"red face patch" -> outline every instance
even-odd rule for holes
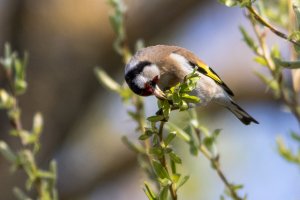
[[[153,94],[154,90],[154,89],[149,83],[145,83],[143,91],[141,95],[144,96],[149,96]]]
[[[143,91],[141,95],[144,96],[149,96],[153,94],[155,89],[155,87],[159,80],[158,76],[155,76],[152,80],[152,81],[145,83]]]

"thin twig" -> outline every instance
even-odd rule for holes
[[[294,38],[288,37],[288,35],[280,31],[274,27],[258,14],[258,12],[251,6],[246,6],[247,9],[259,23],[266,27],[273,32],[273,33],[282,38],[300,47],[300,43],[296,40]]]
[[[8,84],[9,89],[11,94],[14,99],[14,103],[11,109],[16,112],[19,112],[20,108],[18,103],[18,99],[16,93],[14,89],[14,85],[12,77],[12,73],[6,73],[6,77]],[[20,116],[16,117],[10,117],[10,123],[13,129],[14,129],[18,132],[24,131],[23,130],[23,126],[21,121]],[[34,185],[36,189],[39,198],[43,196],[43,187],[41,181],[41,180],[38,176],[37,178],[34,182]],[[24,143],[20,136],[19,135],[20,142],[23,148],[25,149],[29,148]],[[23,170],[25,170],[24,166],[22,164]]]
[[[284,103],[289,107],[291,111],[294,115],[299,123],[300,123],[300,113],[297,109],[297,95],[293,93],[291,94],[287,94],[283,91],[289,90],[290,91],[295,91],[288,88],[286,88],[286,87],[282,72],[281,71],[278,75],[275,71],[275,64],[272,58],[271,58],[269,50],[265,40],[265,36],[259,29],[256,23],[257,22],[252,19],[254,18],[249,17],[251,23],[253,27],[253,29],[257,38],[262,51],[262,55],[266,61],[266,63],[270,73],[275,80],[278,81],[280,96]],[[289,96],[287,95],[291,95],[291,97]]]
[[[240,197],[234,189],[232,184],[230,183],[221,169],[220,161],[219,160],[220,156],[219,155],[215,156],[211,155],[211,154],[207,148],[206,146],[205,146],[200,142],[201,140],[200,130],[196,128],[195,127],[195,131],[197,136],[200,143],[199,148],[200,152],[210,161],[213,167],[224,184],[230,193],[233,199],[238,200],[242,200],[244,199]]]
[[[172,182],[169,186],[169,190],[171,195],[172,200],[177,200],[177,193],[173,183]],[[161,144],[163,141],[163,131],[165,123],[166,122],[162,121],[160,123],[158,134],[160,142]],[[167,171],[168,173],[168,169],[166,159],[164,154],[163,154],[161,159],[160,160],[160,161],[162,165]]]

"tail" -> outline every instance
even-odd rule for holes
[[[228,106],[227,107],[240,121],[246,125],[248,125],[252,122],[258,124],[260,123],[257,121],[251,116],[243,109],[238,105],[235,102],[231,101],[231,104]]]

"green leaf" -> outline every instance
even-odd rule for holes
[[[138,139],[141,140],[145,140],[149,138],[150,137],[152,136],[148,134],[143,134],[141,135],[140,135]]]
[[[154,160],[152,162],[154,169],[155,172],[158,177],[162,179],[166,179],[171,180],[171,179],[167,171],[158,161]]]
[[[164,152],[162,148],[160,147],[152,147],[149,152],[151,154],[155,155],[159,158],[161,158],[163,156]]]
[[[297,30],[300,30],[300,13],[299,2],[295,1],[293,1],[293,8],[296,18],[297,26]]]
[[[12,163],[16,163],[18,158],[17,157],[15,154],[7,144],[8,143],[3,142],[5,141],[0,141],[0,151],[3,156],[9,161]]]
[[[119,84],[112,79],[102,68],[98,67],[97,66],[94,70],[95,73],[99,81],[103,86],[112,91],[119,93],[121,89],[121,88],[120,84]]]
[[[27,82],[24,80],[19,79],[15,80],[15,85],[14,83],[15,88],[14,88],[17,95],[19,95],[24,94],[27,88]]]
[[[280,59],[281,57],[281,53],[278,45],[273,45],[271,49],[271,57],[274,58]]]
[[[297,41],[298,43],[300,40],[300,31],[296,31],[292,32],[289,36],[288,39]],[[294,47],[298,54],[299,52],[300,54],[300,49],[298,45],[294,45]]]
[[[154,134],[152,140],[152,145],[155,146],[160,145],[160,139],[158,135],[156,134]]]
[[[168,146],[173,140],[176,136],[176,132],[175,131],[171,131],[164,140],[165,147],[166,146]]]
[[[228,7],[233,7],[237,5],[238,5],[238,1],[236,0],[218,0],[219,2],[227,6]]]
[[[287,61],[281,60],[277,58],[274,58],[274,60],[276,63],[277,64],[285,68],[294,69],[300,68],[300,60],[294,61]]]
[[[279,89],[279,85],[277,81],[273,79],[269,79],[264,75],[259,72],[255,71],[254,72],[268,87],[269,88],[273,90],[271,91],[273,91],[276,98],[278,98],[280,93]]]
[[[198,148],[193,141],[191,144],[190,142],[190,149],[189,149],[191,154],[195,156],[197,156],[199,152],[198,149]]]
[[[169,100],[166,100],[162,101],[162,106],[161,104],[163,113],[164,118],[168,118],[171,111],[171,107],[168,101]]]
[[[214,134],[212,134],[215,139],[219,136],[222,130],[223,129],[215,129],[213,133]]]
[[[139,118],[139,117],[138,113],[131,111],[127,111],[127,113],[133,120],[137,121]]]
[[[174,152],[170,152],[172,153],[169,153],[170,158],[176,163],[181,164],[182,162],[181,158],[176,154]]]
[[[236,191],[239,190],[243,189],[245,187],[241,184],[236,184],[238,185],[232,185],[231,188]]]
[[[149,200],[158,200],[155,194],[150,187],[145,181],[144,184],[145,186],[144,191],[147,196]]]
[[[189,143],[191,140],[190,136],[182,129],[180,128],[176,125],[170,122],[167,124],[166,125],[166,126],[169,130],[174,131],[176,132],[178,136],[186,142]]]
[[[239,0],[239,5],[241,8],[249,6],[251,6],[253,0]]]
[[[290,133],[292,138],[293,139],[296,141],[300,142],[300,135],[295,132],[291,131],[293,132]]]
[[[254,61],[263,66],[267,66],[267,62],[264,57],[258,56],[257,55],[254,59]]]
[[[277,147],[278,151],[283,158],[288,161],[293,163],[300,164],[300,156],[294,155],[293,154],[286,146],[284,140],[280,137],[279,136],[276,140],[277,144]]]
[[[128,148],[137,153],[140,153],[145,154],[145,151],[142,146],[132,143],[134,142],[129,141],[129,139],[125,136],[123,136],[122,139],[123,142]]]
[[[169,187],[167,186],[165,186],[165,188],[164,186],[160,192],[159,200],[168,200],[168,191]]]
[[[184,176],[180,181],[177,187],[177,190],[180,188],[189,180],[190,176],[186,175],[188,176]]]
[[[200,102],[200,98],[196,97],[198,96],[193,96],[186,94],[182,94],[181,98],[185,101],[189,103],[195,103],[195,104]]]
[[[12,108],[13,104],[14,106],[15,101],[13,97],[8,94],[5,90],[1,89],[0,90],[0,109],[8,109]]]
[[[5,70],[12,72],[10,71],[12,71],[13,63],[17,55],[16,54],[16,53],[11,51],[11,47],[9,43],[5,43],[4,50],[4,58],[0,58],[0,64],[2,64],[4,66]]]
[[[243,39],[248,46],[250,48],[255,52],[259,51],[258,50],[257,44],[255,43],[253,39],[247,32],[243,26],[239,26],[239,29],[242,34],[243,38]]]
[[[157,116],[152,116],[147,118],[148,121],[153,122],[163,121],[165,118],[163,115],[155,115]]]
[[[183,100],[182,100],[179,106],[179,110],[182,111],[184,111],[188,109],[189,108],[188,103]]]
[[[214,138],[212,137],[205,137],[203,140],[203,144],[204,144],[206,148],[211,149],[213,144],[214,144]]]
[[[215,143],[217,138],[219,135],[221,131],[221,129],[217,129],[211,134],[213,135],[207,136],[203,139],[203,144],[204,144],[206,148],[211,149],[212,149],[213,144]]]
[[[14,187],[13,192],[15,196],[18,200],[33,200],[25,194],[22,190],[16,187]]]
[[[179,179],[180,181],[181,174],[174,173],[173,175],[172,173],[172,182],[174,183],[178,183]]]
[[[54,184],[55,184],[57,177],[57,162],[55,160],[51,160],[50,165],[50,172],[53,174],[54,178],[53,176]]]
[[[172,101],[175,107],[176,106],[180,106],[178,105],[182,102],[181,101],[180,97],[178,93],[174,93],[172,96]]]
[[[39,112],[35,114],[33,120],[33,124],[32,133],[36,135],[40,135],[41,131],[42,133],[43,125],[43,118],[41,114],[41,112],[40,114]]]
[[[37,172],[37,176],[41,178],[52,179],[56,178],[55,177],[55,175],[51,172],[42,170],[38,170]]]

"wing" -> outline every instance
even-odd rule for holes
[[[184,49],[180,49],[173,52],[183,56],[187,59],[188,59],[189,64],[193,67],[198,67],[197,70],[200,73],[212,79],[226,91],[229,95],[234,96],[233,92],[232,91],[221,79],[216,72],[215,72],[206,64],[198,58],[191,52],[188,51]]]

